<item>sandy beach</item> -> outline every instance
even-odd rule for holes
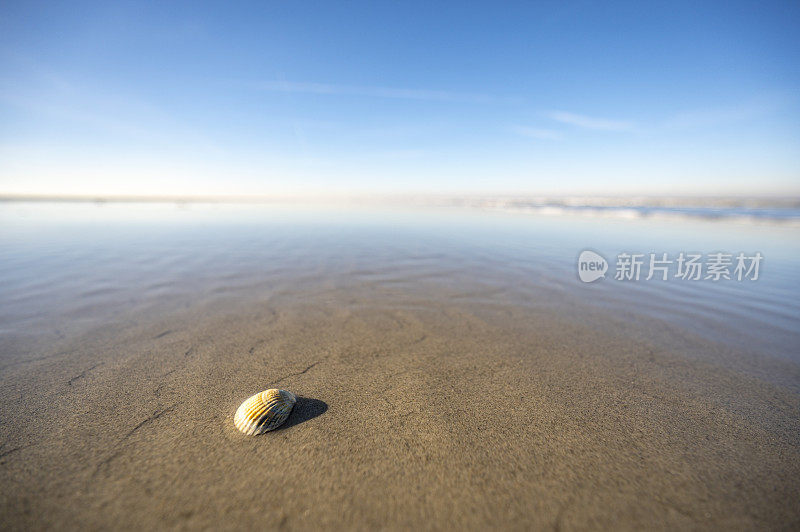
[[[476,531],[800,531],[800,0],[771,2],[115,2],[88,0],[80,2],[0,2],[0,531]]]
[[[360,299],[340,305],[350,294],[331,294],[329,304],[270,305],[269,301],[224,310],[212,303],[161,319],[140,315],[133,326],[110,326],[70,341],[57,342],[37,360],[22,360],[3,369],[2,515],[6,528],[256,528],[375,528],[476,529],[487,526],[518,528],[777,528],[799,522],[796,494],[800,489],[800,431],[797,365],[746,368],[748,361],[687,336],[671,348],[624,331],[595,315],[592,328],[548,313],[494,305],[446,305],[424,300]],[[302,396],[286,427],[253,439],[235,431],[231,416],[242,399],[266,387],[283,387]],[[780,376],[785,382],[767,383],[740,367]],[[742,366],[729,368],[731,357]]]
[[[379,271],[321,275],[335,268],[323,260],[312,273],[254,274],[249,283],[217,274],[217,284],[195,293],[158,287],[147,301],[122,306],[119,295],[98,295],[104,303],[91,303],[97,284],[71,313],[54,315],[32,329],[6,330],[1,340],[0,521],[7,530],[64,529],[445,529],[790,529],[800,525],[800,367],[795,361],[725,345],[653,318],[626,319],[584,303],[555,287],[491,284],[492,272],[455,273],[446,269],[398,267],[392,275]],[[232,425],[234,411],[246,397],[271,386],[291,390],[301,398],[284,428],[256,437],[243,436]],[[75,316],[96,316],[82,325]]]

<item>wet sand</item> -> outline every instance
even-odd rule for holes
[[[256,528],[305,529],[479,529],[486,526],[513,529],[740,529],[791,528],[800,525],[800,373],[795,363],[739,353],[653,322],[626,326],[589,307],[556,312],[516,305],[495,293],[491,301],[439,297],[434,293],[380,293],[331,287],[273,297],[217,298],[159,312],[157,307],[109,320],[104,326],[33,347],[32,338],[3,343],[0,510],[4,529]],[[268,386],[289,389],[302,397],[285,428],[257,437],[244,437],[233,428],[232,416],[241,400]]]
[[[797,246],[790,230],[669,225],[675,244],[696,249],[762,250],[770,262],[757,285],[578,283],[573,267],[580,246],[617,243],[630,249],[674,249],[650,221],[614,224],[476,216],[418,221],[419,215],[368,214],[351,223],[330,212],[315,218],[266,209],[94,206],[64,213],[50,207],[9,206],[0,216],[0,524],[7,530],[54,529],[426,529],[790,529],[800,527],[800,365],[798,358]],[[284,428],[249,438],[235,431],[232,415],[244,398],[269,387],[286,388],[301,398]],[[686,235],[701,235],[706,241],[685,241]]]

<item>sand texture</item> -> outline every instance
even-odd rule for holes
[[[420,294],[401,297],[333,290],[304,297],[198,302],[181,309],[121,316],[89,331],[39,343],[5,339],[1,378],[0,516],[4,529],[349,529],[626,529],[763,529],[800,527],[800,372],[793,362],[754,357],[646,322],[627,327],[587,308],[558,313],[514,304]],[[284,428],[256,437],[245,437],[232,426],[233,412],[246,397],[272,386],[296,392],[299,401]]]

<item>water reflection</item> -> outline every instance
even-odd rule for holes
[[[245,205],[91,204],[7,204],[0,205],[0,321],[5,335],[49,335],[61,324],[98,325],[109,319],[122,319],[132,310],[172,303],[176,309],[210,297],[252,297],[259,294],[290,298],[301,288],[308,298],[334,289],[369,288],[382,297],[396,293],[414,293],[424,297],[547,306],[590,303],[612,314],[643,313],[718,339],[750,342],[758,350],[793,357],[798,345],[800,240],[792,227],[699,221],[601,220],[507,214],[455,209],[383,209]],[[602,251],[610,259],[620,252],[759,251],[766,256],[761,280],[754,282],[688,283],[675,280],[628,283],[607,280],[589,285],[578,282],[574,263],[579,252],[588,247]]]

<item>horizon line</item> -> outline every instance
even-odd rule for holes
[[[579,200],[583,199],[612,200],[713,200],[717,202],[750,200],[755,201],[771,200],[778,204],[800,208],[800,192],[790,193],[731,193],[722,195],[710,193],[619,193],[615,194],[586,192],[582,193],[513,192],[491,192],[371,192],[303,194],[299,193],[253,194],[34,194],[0,193],[0,203],[42,202],[65,203],[211,203],[250,204],[283,202],[354,201],[401,201],[449,200],[453,201],[474,200]]]

